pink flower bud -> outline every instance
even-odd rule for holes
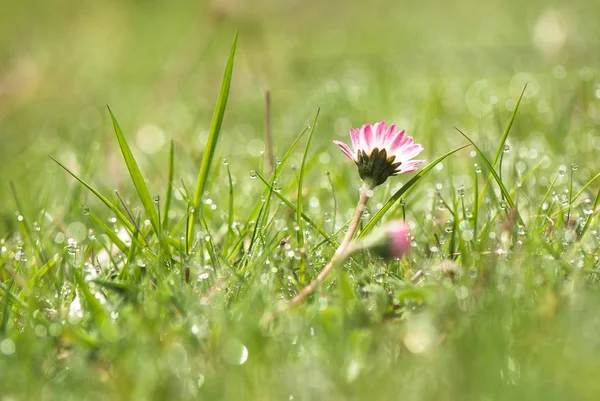
[[[411,244],[410,233],[408,224],[400,219],[389,223],[385,228],[387,233],[388,251],[389,258],[401,258],[409,252]]]
[[[385,258],[392,259],[398,259],[408,254],[411,244],[410,232],[408,224],[401,220],[396,220],[389,223],[364,241],[360,246],[362,249],[368,249]]]

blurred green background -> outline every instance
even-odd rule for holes
[[[169,138],[176,142],[178,178],[194,182],[230,42],[237,28],[240,36],[231,94],[218,153],[232,161],[233,170],[254,168],[264,146],[264,89],[271,89],[276,155],[286,149],[292,139],[311,119],[318,106],[322,111],[315,141],[315,154],[335,151],[329,140],[346,136],[349,127],[383,119],[402,125],[424,142],[428,159],[459,139],[452,126],[476,130],[485,125],[491,109],[507,114],[514,104],[503,102],[518,95],[525,81],[530,83],[530,96],[535,95],[535,113],[548,127],[547,132],[536,132],[540,145],[569,150],[562,141],[568,133],[588,151],[600,144],[587,137],[590,127],[557,133],[562,111],[567,109],[574,95],[595,98],[597,77],[600,3],[592,1],[452,1],[329,1],[325,2],[242,0],[156,2],[152,1],[57,1],[47,2],[4,2],[0,16],[0,199],[3,231],[14,226],[16,209],[6,182],[13,180],[25,207],[36,211],[43,201],[60,209],[66,190],[75,184],[47,157],[51,154],[101,188],[120,189],[124,175],[105,107],[108,103],[119,120],[154,191],[162,190]],[[600,118],[597,101],[593,110],[583,110],[586,120]],[[515,135],[526,136],[532,133],[525,128]],[[325,155],[320,162],[331,163]]]
[[[598,222],[591,205],[598,183],[590,184],[571,214],[569,197],[600,170],[600,1],[339,1],[93,1],[0,2],[0,244],[7,243],[5,284],[38,271],[33,253],[24,258],[17,214],[40,231],[38,246],[54,256],[70,252],[37,288],[16,283],[31,310],[22,311],[3,302],[10,341],[0,343],[4,366],[0,383],[15,394],[42,394],[49,399],[83,398],[162,399],[193,398],[200,392],[209,399],[242,399],[249,392],[257,399],[372,399],[395,399],[401,390],[411,400],[574,399],[596,400],[598,392],[598,293]],[[516,225],[500,202],[486,199],[478,215],[491,234],[475,244],[461,243],[468,251],[455,263],[444,253],[455,236],[444,225],[461,220],[460,214],[437,204],[439,195],[458,204],[457,193],[466,193],[461,222],[484,178],[472,164],[481,161],[470,148],[445,160],[407,196],[406,210],[415,238],[408,271],[399,263],[362,258],[364,271],[348,269],[303,308],[285,315],[271,328],[263,321],[275,304],[301,288],[290,278],[299,261],[275,247],[294,230],[295,218],[285,207],[273,205],[274,223],[257,255],[271,260],[218,292],[209,304],[207,291],[229,273],[227,266],[217,267],[201,252],[176,267],[192,267],[193,285],[183,284],[175,268],[156,288],[152,276],[141,281],[143,303],[110,293],[106,298],[111,324],[95,325],[84,302],[85,320],[64,321],[78,302],[71,276],[80,262],[72,239],[98,247],[89,228],[101,233],[79,206],[85,204],[105,221],[114,215],[47,156],[54,156],[109,197],[118,188],[136,214],[141,210],[123,161],[105,107],[108,103],[120,122],[153,195],[166,193],[169,139],[175,141],[175,187],[194,186],[231,41],[240,30],[231,91],[211,177],[207,231],[219,239],[227,225],[228,180],[221,159],[226,158],[235,181],[235,224],[245,225],[265,187],[248,176],[250,169],[264,169],[264,90],[271,90],[275,156],[281,156],[322,108],[307,160],[305,211],[329,232],[341,227],[352,210],[360,183],[354,167],[330,141],[348,139],[348,128],[382,120],[398,124],[425,146],[424,156],[428,161],[466,142],[453,128],[460,127],[492,155],[524,85],[528,86],[508,140],[502,180],[514,194],[528,231]],[[304,139],[281,174],[282,194],[293,200],[302,155]],[[369,205],[373,213],[407,178],[401,175],[380,188]],[[309,255],[314,274],[334,250],[327,249]],[[579,242],[573,223],[592,222],[588,236]],[[172,205],[173,222],[186,214],[181,195]],[[98,346],[82,346],[73,333],[98,339]],[[54,319],[48,328],[34,323],[40,311]],[[21,204],[18,208],[8,188],[12,180]],[[402,215],[396,205],[384,220]],[[332,204],[329,177],[339,204]],[[109,262],[100,273],[112,279]],[[543,198],[555,176],[554,192]],[[331,212],[338,209],[337,220],[331,223]]]

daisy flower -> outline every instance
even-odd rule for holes
[[[386,123],[382,121],[373,125],[365,124],[359,129],[354,127],[350,131],[352,150],[347,144],[337,141],[332,141],[341,149],[343,153],[357,164],[360,177],[364,182],[373,187],[383,184],[389,176],[415,171],[418,164],[425,160],[411,160],[424,150],[422,145],[414,143],[412,136],[406,136],[404,130],[396,130],[395,123],[386,128]]]

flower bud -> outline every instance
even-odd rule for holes
[[[396,220],[389,223],[363,243],[363,248],[370,249],[377,254],[385,258],[392,259],[399,259],[409,253],[411,243],[409,227],[407,223],[401,220]]]

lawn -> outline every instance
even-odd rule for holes
[[[600,52],[599,2],[578,0],[567,3],[540,1],[344,1],[312,2],[261,0],[68,2],[3,2],[0,18],[0,396],[0,400],[363,400],[597,400],[600,389],[599,243],[600,239]],[[382,121],[399,126],[424,148],[416,171],[392,176],[373,190],[358,224],[355,244],[383,234],[391,221],[405,221],[410,229],[410,252],[389,259],[370,246],[339,256],[363,185],[356,166],[332,141],[350,142],[350,129]],[[334,259],[332,272],[310,292],[301,293]]]

